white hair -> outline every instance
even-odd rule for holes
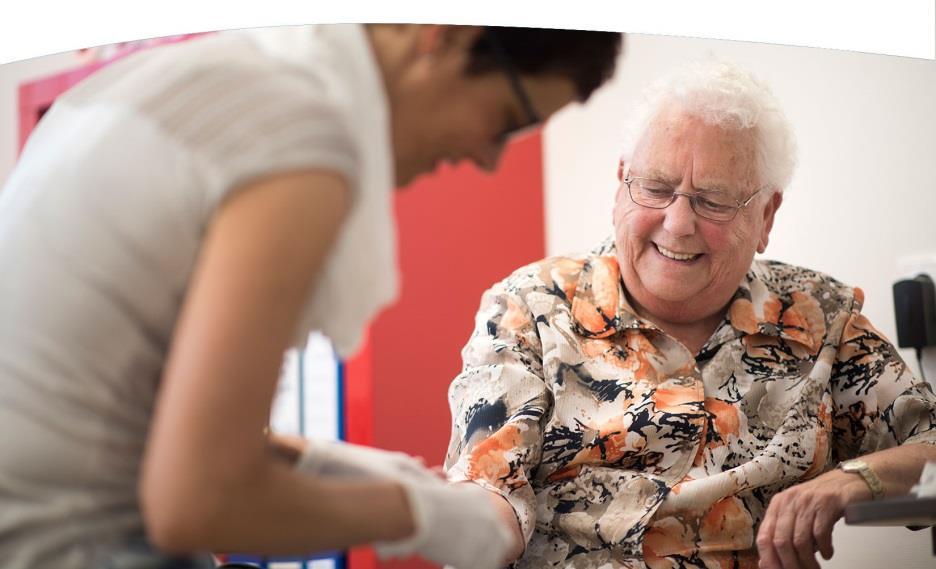
[[[663,110],[672,106],[708,124],[727,129],[754,129],[756,141],[757,171],[762,184],[777,192],[782,192],[791,180],[796,161],[796,142],[792,127],[769,87],[747,71],[732,63],[721,61],[693,62],[659,79],[644,91],[642,100],[626,123],[624,157],[631,158],[636,145],[653,119]]]

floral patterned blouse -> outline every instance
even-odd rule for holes
[[[551,258],[522,268],[484,294],[470,341],[462,352],[465,367],[448,390],[454,423],[446,465],[451,480],[471,480],[504,496],[515,509],[527,545],[517,568],[757,567],[754,538],[771,496],[786,488],[823,472],[839,461],[903,443],[936,443],[936,399],[930,386],[914,377],[895,349],[861,314],[863,292],[816,272],[776,262],[756,260],[730,303],[724,320],[697,355],[633,312],[625,295],[611,240],[585,256]]]

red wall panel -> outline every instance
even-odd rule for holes
[[[509,146],[496,175],[485,174],[468,165],[445,169],[419,181],[397,195],[400,259],[403,281],[402,293],[398,302],[379,316],[371,327],[368,346],[346,366],[346,383],[349,395],[348,439],[421,456],[431,465],[442,464],[451,428],[446,388],[461,369],[460,351],[473,329],[473,320],[483,291],[522,265],[544,257],[545,246],[541,137],[537,133]],[[414,569],[430,566],[412,559],[380,564],[387,569]],[[351,569],[368,569],[374,562],[356,551],[351,558]],[[360,402],[370,384],[373,413],[367,417]],[[357,407],[351,409],[350,392],[356,393]],[[372,439],[356,437],[355,433],[371,433]]]

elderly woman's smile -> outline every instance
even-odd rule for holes
[[[726,129],[703,121],[674,104],[666,107],[655,116],[636,146],[631,161],[622,163],[620,173],[622,182],[617,195],[614,215],[618,261],[625,288],[636,310],[644,317],[665,329],[671,324],[692,322],[700,337],[710,334],[748,269],[755,253],[765,247],[774,213],[781,196],[770,191],[758,192],[761,183],[753,150],[754,133],[745,129]],[[751,197],[748,207],[718,206],[722,204],[740,204]]]
[[[682,264],[689,264],[698,260],[702,255],[702,253],[682,253],[667,248],[657,243],[653,243],[659,253],[666,258],[672,260],[676,261]]]

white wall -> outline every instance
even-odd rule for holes
[[[545,130],[547,228],[547,253],[554,254],[585,249],[611,233],[611,207],[617,186],[616,168],[620,147],[620,126],[630,104],[637,99],[641,87],[664,71],[691,59],[713,56],[737,61],[771,84],[798,132],[800,164],[777,217],[766,256],[827,272],[842,281],[862,287],[866,293],[865,313],[888,337],[896,338],[891,292],[892,283],[902,276],[896,259],[911,253],[936,253],[936,62],[847,52],[736,42],[630,35],[614,81],[585,105],[561,112]],[[827,568],[903,567],[914,568],[934,567],[928,531],[913,532],[900,528],[856,528],[839,524],[834,535],[836,554]],[[936,376],[936,367],[928,365],[930,381]],[[903,356],[910,362],[913,352],[904,349]]]

